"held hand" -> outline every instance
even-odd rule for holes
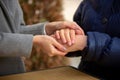
[[[67,52],[71,52],[81,50],[82,51],[87,45],[87,36],[83,35],[76,35],[75,39],[75,43],[71,46],[67,46],[65,45],[67,49]]]
[[[66,54],[65,51],[67,49],[60,44],[53,38],[49,36],[43,35],[36,35],[35,37],[34,35],[33,42],[33,46],[35,46],[35,47],[40,49],[43,53],[45,53],[49,56],[62,55],[62,56]]]
[[[75,43],[73,45],[69,46],[65,44],[64,44],[63,44],[61,40],[59,40],[57,41],[63,45],[65,46],[63,47],[66,47],[67,50],[66,53],[75,51],[82,50],[86,47],[87,41],[87,36],[83,35],[76,35],[75,38]],[[53,37],[54,37],[54,36],[53,35]]]
[[[47,23],[45,28],[47,35],[51,35],[57,30],[68,28],[70,29],[74,29],[76,34],[83,34],[84,36],[84,31],[80,28],[81,27],[74,22],[64,21],[59,21],[57,22],[53,22]]]
[[[77,33],[76,34],[75,30],[67,28],[65,29],[57,30],[54,35],[56,36],[54,37],[58,40],[60,40],[64,43],[67,43],[70,47],[73,43],[74,45],[75,39],[75,35],[85,35],[83,34],[79,33],[83,31],[77,30],[76,29]]]
[[[58,40],[59,40],[63,41],[61,42],[65,44],[66,42],[70,47],[73,43],[74,45],[75,39],[75,30],[71,29],[67,29],[69,28],[65,29],[57,30],[54,35],[56,36],[54,37]]]

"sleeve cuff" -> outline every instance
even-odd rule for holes
[[[84,50],[82,54],[83,59],[86,61],[91,61],[95,53],[95,42],[94,38],[95,40],[94,35],[92,32],[89,32],[87,33],[88,37],[87,42],[87,46]]]

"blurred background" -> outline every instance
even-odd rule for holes
[[[73,21],[73,16],[78,6],[82,0],[19,0],[22,8],[23,10],[24,15],[24,19],[27,25],[28,24],[33,24],[41,22],[49,21],[49,22],[53,21],[57,21],[64,20]],[[30,71],[42,69],[52,68],[54,67],[65,66],[69,65],[77,68],[78,64],[79,64],[80,60],[81,57],[75,57],[71,58],[59,56],[50,57],[46,55],[42,54],[44,53],[39,52],[39,50],[35,50],[33,47],[33,51],[32,54],[30,58],[25,59],[25,66],[27,71]]]

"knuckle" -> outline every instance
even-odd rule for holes
[[[49,54],[49,57],[53,57],[55,55]]]
[[[54,50],[51,50],[50,53],[52,55],[54,55]]]

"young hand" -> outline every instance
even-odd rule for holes
[[[66,49],[66,53],[80,50],[82,51],[86,46],[87,44],[87,36],[83,35],[76,35],[75,38],[75,43],[73,45],[69,46],[67,44],[63,44],[61,40],[56,40],[63,45],[64,45],[65,48],[66,46],[67,51]],[[52,36],[54,37],[53,34]]]
[[[75,30],[75,33],[78,34],[83,34],[84,36],[84,30],[83,32],[82,27],[81,29],[79,25],[76,24],[78,23],[67,21],[56,21],[58,22],[53,22],[47,23],[45,28],[47,35],[51,35],[54,34],[55,31],[58,30],[67,28]]]
[[[49,56],[62,55],[62,56],[66,54],[65,50],[67,49],[59,43],[53,38],[49,36],[45,35],[36,35],[35,37],[34,35],[33,42],[33,46],[36,46],[34,47],[39,49],[44,53],[45,53]]]

